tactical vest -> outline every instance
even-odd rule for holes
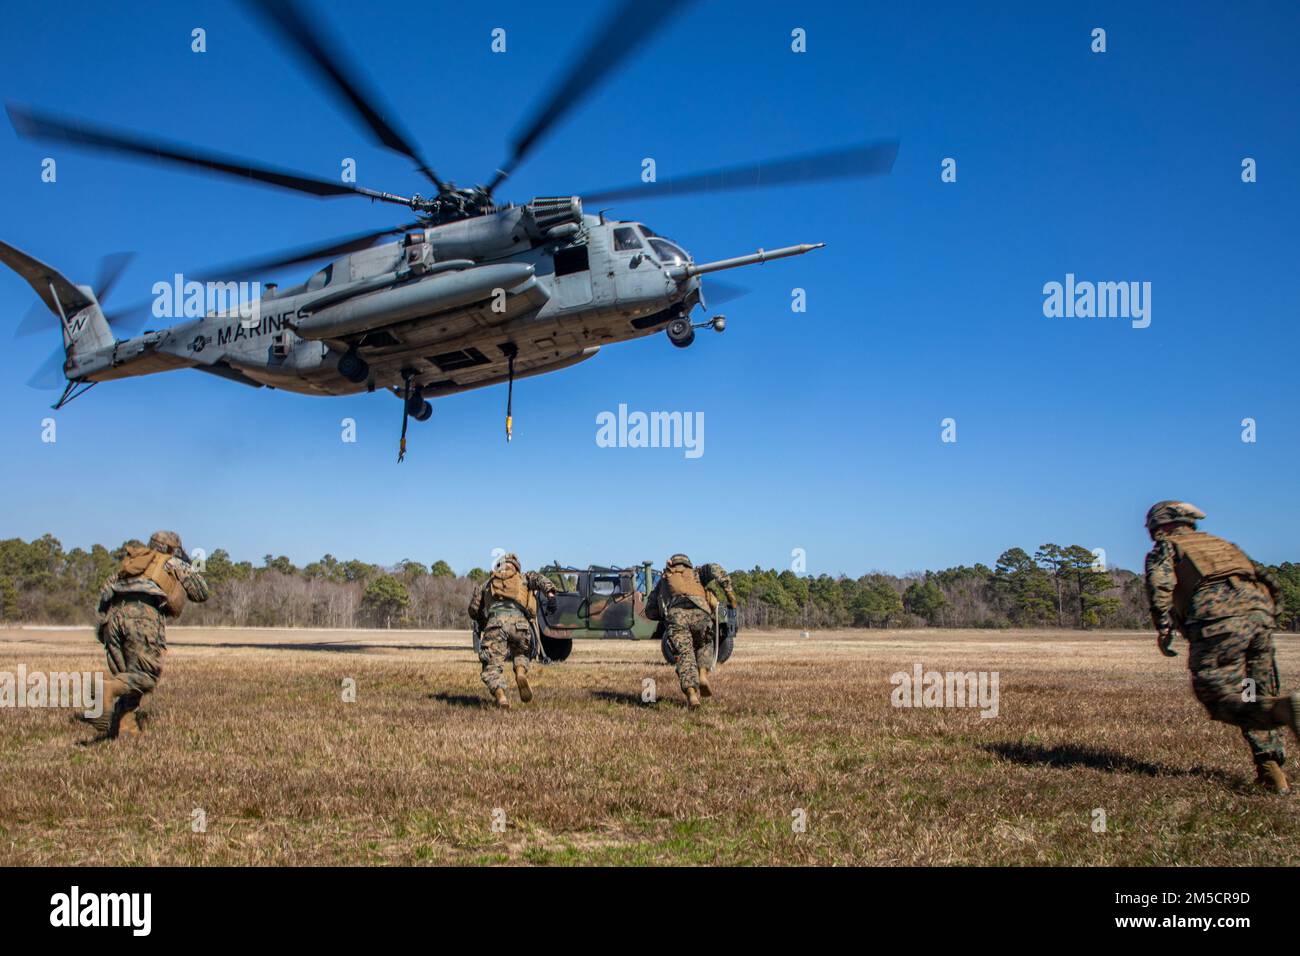
[[[165,596],[161,611],[172,617],[179,617],[186,603],[186,595],[184,587],[178,578],[167,566],[172,556],[144,547],[128,546],[126,556],[119,566],[118,575],[122,578],[144,578],[158,586]]]
[[[1166,539],[1175,551],[1176,584],[1173,597],[1174,610],[1183,618],[1187,616],[1195,592],[1202,584],[1236,577],[1251,581],[1257,580],[1254,565],[1246,554],[1232,543],[1199,530],[1169,535]]]
[[[497,603],[508,602],[516,605],[531,617],[535,617],[537,612],[536,601],[522,574],[509,563],[493,570],[489,580],[489,593],[488,612]]]
[[[702,585],[694,568],[680,565],[666,567],[662,577],[668,596],[666,603],[668,607],[693,605],[713,613],[718,604],[717,598]]]

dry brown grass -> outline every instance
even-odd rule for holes
[[[581,642],[568,662],[542,670],[535,703],[503,715],[488,707],[467,635],[457,632],[310,632],[173,628],[164,681],[148,703],[149,731],[141,740],[86,745],[91,731],[70,725],[67,711],[0,710],[0,859],[11,864],[737,863],[788,864],[1300,864],[1300,802],[1254,793],[1248,754],[1234,729],[1207,721],[1189,691],[1184,658],[1162,659],[1147,635],[940,631],[746,635],[718,678],[719,696],[698,716],[686,712],[671,672],[652,643]],[[891,707],[889,675],[921,661],[927,669],[1000,671],[1001,715],[982,720],[974,710],[902,710]],[[0,630],[0,669],[82,670],[100,664],[90,631]],[[1285,636],[1279,655],[1286,687],[1300,675],[1300,650]],[[658,681],[659,704],[638,702],[644,677]],[[207,812],[207,833],[190,831],[194,808]],[[358,700],[341,701],[343,678],[357,680]],[[1107,812],[1107,833],[1091,831],[1093,808]],[[791,832],[795,808],[807,810],[807,832]],[[505,809],[507,830],[492,832],[493,809]]]

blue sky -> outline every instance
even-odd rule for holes
[[[896,137],[902,142],[893,176],[858,183],[620,203],[612,215],[644,221],[706,260],[804,241],[829,244],[811,255],[730,273],[754,292],[726,306],[729,330],[677,351],[662,336],[610,347],[583,366],[516,385],[514,443],[503,442],[504,388],[439,399],[430,423],[413,423],[407,463],[393,463],[401,407],[387,394],[327,399],[248,389],[189,371],[102,385],[57,414],[58,442],[40,441],[52,396],[23,384],[58,336],[7,339],[0,382],[2,536],[57,535],[67,546],[117,542],[161,526],[179,529],[189,545],[255,559],[271,551],[305,562],[327,552],[379,562],[446,559],[459,569],[488,563],[493,547],[518,551],[527,564],[660,561],[677,549],[733,567],[786,566],[801,547],[810,572],[898,571],[994,560],[1003,549],[1052,541],[1104,548],[1112,564],[1140,568],[1145,507],[1161,497],[1188,498],[1210,513],[1207,525],[1267,561],[1300,559],[1293,501],[1299,432],[1295,410],[1299,127],[1293,121],[1300,11],[1293,3],[1158,3],[860,4],[715,1],[685,14],[567,118],[502,191],[516,202],[636,181],[643,156],[655,157],[660,177],[868,139]],[[0,41],[5,98],[330,177],[352,156],[362,185],[399,192],[422,188],[406,160],[375,147],[244,11],[230,4],[49,4],[12,3]],[[172,273],[400,221],[401,210],[343,198],[325,201],[22,141],[0,122],[0,237],[86,282],[106,252],[138,251],[113,301],[135,301]],[[490,177],[518,123],[602,16],[601,4],[420,4],[384,18],[358,2],[312,5],[443,176],[466,183]],[[1120,319],[1044,317],[1042,286],[1066,277],[1152,283],[1152,325],[1141,330]],[[705,412],[705,453],[596,447],[596,415],[618,408]],[[15,327],[34,295],[8,270],[0,272],[0,314]],[[40,159],[58,158],[58,183],[40,182]],[[492,28],[507,29],[507,54],[489,52]],[[790,52],[792,28],[807,29],[808,53]],[[790,312],[791,288],[807,289],[807,313]],[[1242,158],[1257,159],[1258,183],[1241,183]],[[208,53],[190,52],[192,28],[207,30]],[[1092,28],[1107,29],[1107,53],[1090,52]],[[944,157],[957,159],[957,183],[939,181]],[[356,444],[338,439],[344,417],[358,422]],[[941,419],[956,419],[957,442],[940,442]],[[1257,420],[1258,441],[1240,441],[1244,417]]]

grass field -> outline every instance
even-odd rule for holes
[[[1256,793],[1247,750],[1235,729],[1208,721],[1189,691],[1184,645],[1177,660],[1160,657],[1149,635],[1035,632],[895,631],[742,634],[734,657],[717,675],[718,696],[696,715],[687,711],[671,670],[651,642],[582,642],[567,662],[541,669],[535,702],[503,714],[488,706],[467,634],[461,632],[172,629],[164,681],[146,705],[147,733],[139,739],[99,744],[63,710],[0,710],[0,861],[9,864],[1117,864],[1300,864],[1300,801]],[[976,709],[902,709],[891,706],[891,673],[925,669],[999,672],[1000,715],[984,720]],[[0,670],[90,670],[103,660],[89,630],[0,629]],[[1285,688],[1300,678],[1300,646],[1283,636],[1279,656]],[[640,702],[645,678],[657,681],[658,704]],[[346,678],[356,680],[356,702],[342,700]],[[1106,832],[1093,832],[1096,809],[1105,812]],[[191,827],[198,809],[206,816],[206,833]]]

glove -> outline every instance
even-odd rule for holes
[[[1175,657],[1179,655],[1171,647],[1175,633],[1171,630],[1160,632],[1157,637],[1157,644],[1158,648],[1163,655],[1167,657]]]
[[[556,595],[547,595],[545,606],[548,614],[555,614],[558,608]]]
[[[734,593],[727,593],[728,606],[732,611],[736,610],[737,606],[737,599]]]

